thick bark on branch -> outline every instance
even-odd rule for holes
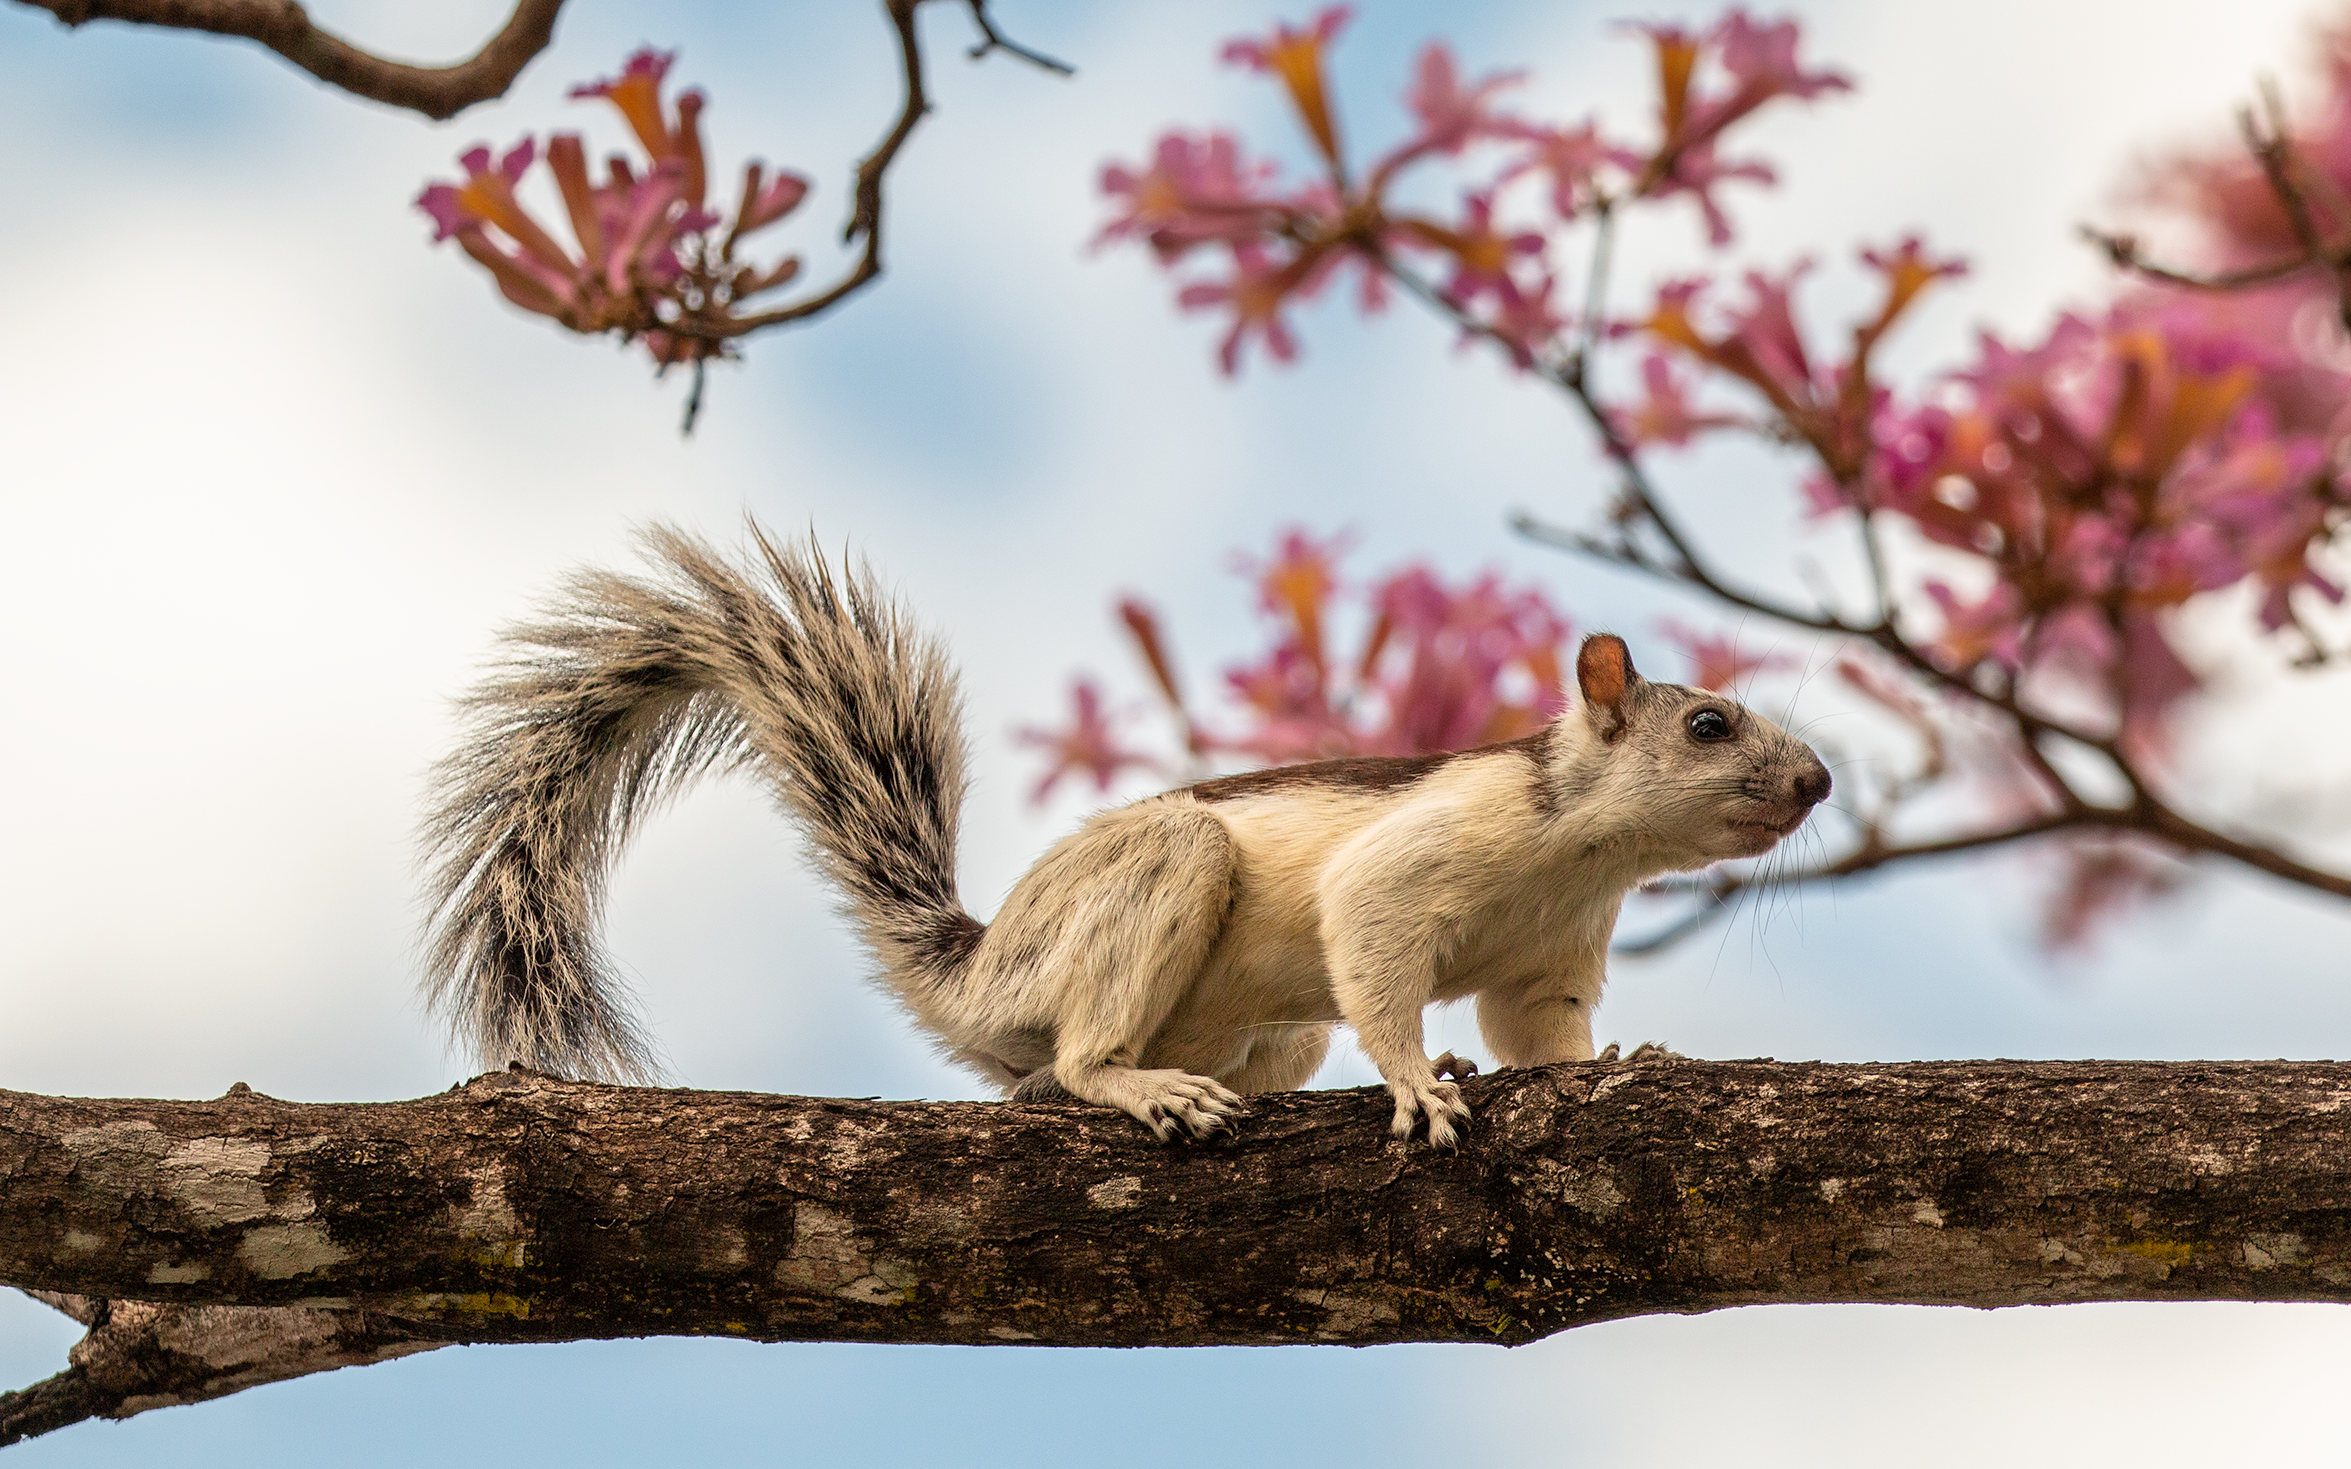
[[[881,1103],[601,1087],[502,1073],[414,1103],[304,1106],[240,1091],[215,1102],[91,1101],[0,1093],[0,1281],[81,1297],[81,1319],[110,1310],[70,1372],[33,1392],[114,1395],[84,1411],[115,1414],[440,1343],[705,1334],[771,1340],[1088,1344],[1476,1341],[1522,1343],[1593,1320],[1768,1302],[1912,1302],[1984,1306],[2124,1299],[2351,1300],[2351,1066],[2331,1063],[1931,1063],[1873,1066],[1677,1060],[1508,1072],[1467,1085],[1478,1121],[1456,1155],[1391,1141],[1381,1090],[1262,1097],[1235,1141],[1161,1149],[1115,1113],[1034,1105]],[[249,1343],[278,1331],[287,1349],[202,1351],[192,1308],[256,1307],[237,1329]],[[34,1406],[21,1394],[0,1401],[0,1441]],[[138,1350],[92,1347],[110,1329]]]
[[[325,83],[349,93],[444,120],[480,102],[502,96],[526,64],[548,45],[563,0],[519,0],[507,22],[473,57],[445,67],[420,67],[375,56],[313,25],[297,0],[18,0],[23,4],[52,12],[69,28],[99,19],[253,39]]]

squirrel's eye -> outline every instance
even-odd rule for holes
[[[1730,739],[1733,734],[1731,723],[1723,713],[1714,709],[1705,709],[1691,715],[1687,723],[1688,731],[1694,739],[1704,742],[1715,742]]]

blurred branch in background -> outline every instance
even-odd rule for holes
[[[48,11],[70,28],[101,20],[237,37],[256,41],[328,85],[360,97],[445,120],[481,102],[503,96],[524,67],[549,44],[563,0],[520,0],[506,24],[470,59],[445,67],[424,67],[392,61],[360,49],[312,24],[297,0],[15,0],[20,4]]]
[[[2064,854],[2043,927],[2053,946],[2081,942],[2098,919],[2177,883],[2184,856],[2218,856],[2322,893],[2351,898],[2351,877],[2294,854],[2284,835],[2240,836],[2182,804],[2192,784],[2175,760],[2185,713],[2211,681],[2179,652],[2183,616],[2250,607],[2256,635],[2301,668],[2336,658],[2316,614],[2344,597],[2331,566],[2350,515],[2351,370],[2336,317],[2351,255],[2351,70],[2340,67],[2320,125],[2294,135],[2273,89],[2243,129],[2251,163],[2190,157],[2168,167],[2175,202],[2217,242],[2221,274],[2196,280],[2144,266],[2127,239],[2098,236],[2119,263],[2156,277],[2095,315],[2059,315],[2043,341],[2020,349],[1984,335],[1977,360],[1916,391],[1883,381],[1875,351],[1924,291],[1965,271],[1912,238],[1859,254],[1882,294],[1835,351],[1809,338],[1794,299],[1811,260],[1783,271],[1749,270],[1728,302],[1708,276],[1664,283],[1646,310],[1622,317],[1609,309],[1615,234],[1626,211],[1688,197],[1718,249],[1735,237],[1718,188],[1773,179],[1769,164],[1722,154],[1737,125],[1767,105],[1845,91],[1844,75],[1802,63],[1794,22],[1760,23],[1736,9],[1707,29],[1642,25],[1657,66],[1656,135],[1646,143],[1519,116],[1496,105],[1518,73],[1466,81],[1441,42],[1424,49],[1407,96],[1413,131],[1364,170],[1350,167],[1322,63],[1346,16],[1327,9],[1309,27],[1231,43],[1225,59],[1271,73],[1286,88],[1316,168],[1294,187],[1227,133],[1164,135],[1146,168],[1112,164],[1102,178],[1114,210],[1102,238],[1140,242],[1166,267],[1219,257],[1227,273],[1185,278],[1178,304],[1230,314],[1218,360],[1232,374],[1251,341],[1282,362],[1299,353],[1284,311],[1351,268],[1367,313],[1401,290],[1560,393],[1590,428],[1616,479],[1599,526],[1586,531],[1519,515],[1521,534],[1827,640],[1838,680],[1909,758],[1847,769],[1821,860],[1726,870],[1669,890],[1692,906],[1636,949],[1694,931],[1744,892],[1842,879],[1904,863],[2034,840]],[[1679,511],[1652,468],[1657,453],[1727,432],[1795,456],[1803,517],[1849,532],[1849,590],[1818,583],[1801,599],[1770,592],[1768,572],[1709,550],[1706,519]],[[1390,192],[1407,169],[1474,154],[1480,163],[1449,220],[1395,204]],[[1637,343],[1641,395],[1619,403],[1603,390],[1603,369]],[[1244,733],[1216,748],[1261,759],[1301,757]],[[1581,238],[1581,306],[1565,305],[1566,256]],[[1245,697],[1252,728],[1271,728],[1276,712]]]

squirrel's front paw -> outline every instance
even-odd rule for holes
[[[1241,1097],[1213,1079],[1170,1069],[1126,1072],[1127,1095],[1114,1103],[1151,1129],[1158,1141],[1165,1143],[1184,1138],[1205,1139],[1218,1132],[1233,1132],[1247,1109]]]
[[[1387,1083],[1397,1104],[1390,1130],[1397,1138],[1411,1138],[1422,1118],[1426,1119],[1428,1140],[1433,1147],[1450,1150],[1458,1145],[1459,1131],[1456,1124],[1466,1125],[1472,1112],[1460,1098],[1458,1086],[1452,1081],[1437,1079],[1437,1063],[1426,1063],[1426,1073]],[[1455,1065],[1452,1056],[1448,1053],[1445,1062]]]

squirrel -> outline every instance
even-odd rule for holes
[[[1451,1148],[1470,1114],[1453,1079],[1475,1068],[1424,1052],[1423,1007],[1475,995],[1481,1034],[1505,1066],[1593,1059],[1591,1021],[1622,896],[1653,877],[1771,851],[1830,793],[1831,775],[1807,746],[1730,697],[1642,679],[1618,636],[1586,636],[1575,660],[1577,703],[1534,735],[1465,752],[1325,760],[1209,779],[1101,812],[1049,848],[984,924],[961,906],[953,874],[966,758],[957,679],[942,649],[863,569],[834,571],[814,545],[778,544],[753,523],[743,564],[670,527],[641,536],[660,576],[578,573],[544,619],[505,634],[514,659],[467,698],[468,738],[440,764],[423,838],[430,879],[425,995],[488,1065],[509,1061],[588,1079],[654,1079],[653,1051],[597,934],[608,871],[641,818],[700,774],[718,768],[756,772],[798,823],[895,997],[946,1051],[1017,1099],[1073,1099],[1124,1110],[1164,1141],[1233,1128],[1245,1094],[1299,1088],[1320,1067],[1336,1024],[1348,1024],[1394,1097],[1393,1133]]]

